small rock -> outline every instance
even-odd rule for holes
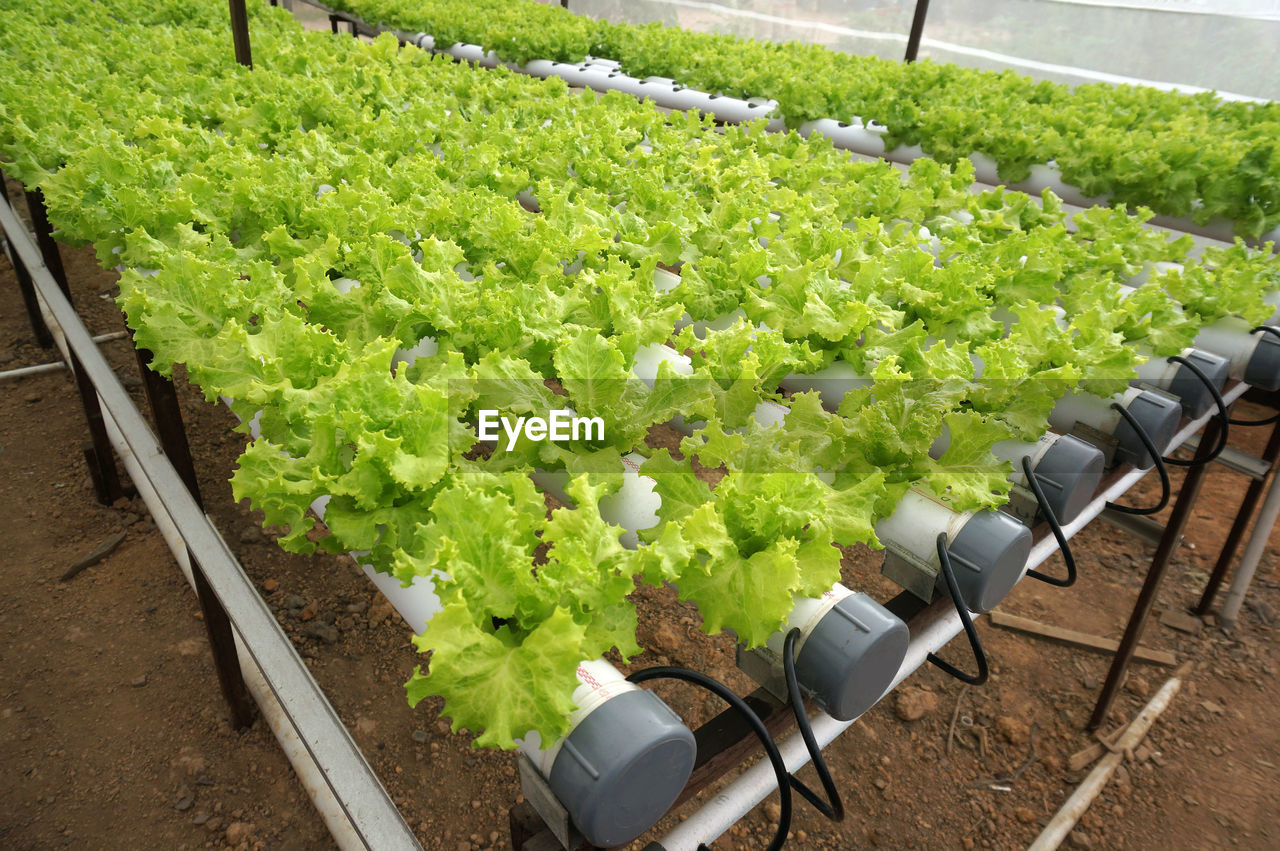
[[[1028,743],[1030,738],[1030,728],[1025,722],[1010,716],[999,716],[995,723],[996,731],[1009,743],[1019,747]]]
[[[294,594],[285,598],[284,605],[286,609],[294,611],[303,609],[307,604],[305,598],[299,595]]]
[[[1127,769],[1122,765],[1118,765],[1113,774],[1112,781],[1117,791],[1122,794],[1128,794],[1132,787],[1132,783],[1130,775]]]
[[[269,593],[276,591],[279,587],[279,582],[274,579],[267,579],[263,584],[263,589]]]
[[[680,638],[676,631],[668,623],[660,623],[653,629],[651,640],[654,650],[667,655],[674,655],[680,647]]]
[[[1147,698],[1150,693],[1150,685],[1147,680],[1139,676],[1134,675],[1129,677],[1125,687],[1130,692],[1140,698]]]
[[[208,775],[201,773],[203,774],[198,774],[195,780],[196,785],[201,786],[213,786],[214,782]]]
[[[345,609],[348,613],[355,614],[363,613],[368,607],[368,602],[365,600],[357,600],[347,605]]]
[[[1166,611],[1161,615],[1159,620],[1161,624],[1176,630],[1193,635],[1198,635],[1204,627],[1204,622],[1198,618],[1178,609],[1171,609]]]
[[[240,534],[240,541],[244,544],[258,544],[266,542],[266,538],[261,527],[256,524],[253,524],[246,527]]]
[[[204,827],[210,832],[217,832],[220,828],[222,824],[222,818],[218,816],[213,816],[206,821]]]
[[[255,828],[253,824],[240,821],[235,821],[228,825],[226,832],[226,838],[228,845],[234,847],[249,839]]]
[[[457,851],[472,851],[472,847],[470,842],[462,840],[459,840],[456,844]]]
[[[1249,600],[1247,604],[1249,608],[1259,619],[1264,625],[1271,626],[1275,625],[1277,621],[1277,614],[1265,600],[1255,598]]]
[[[8,363],[14,359],[14,353],[12,349],[8,348],[0,349],[0,364],[4,364]]]
[[[1085,832],[1078,830],[1073,830],[1068,834],[1067,843],[1073,848],[1091,849],[1094,845],[1092,838]]]
[[[913,722],[922,718],[937,709],[937,698],[935,694],[916,687],[909,687],[898,692],[895,704],[895,713],[899,719],[908,722]]]
[[[416,730],[411,733],[412,740],[418,743],[426,743],[429,738],[428,734],[422,730]]]
[[[199,811],[194,815],[192,820],[194,824],[198,826],[206,824],[210,820],[211,816],[207,811]]]
[[[873,785],[879,790],[884,791],[889,786],[888,781],[884,778],[877,778],[873,781]]]
[[[335,626],[319,621],[312,621],[303,627],[302,632],[305,636],[318,639],[328,644],[336,643],[339,639],[339,634],[338,630]]]
[[[184,785],[179,788],[177,797],[174,802],[174,809],[180,812],[184,812],[190,809],[194,803],[194,795],[187,786]]]
[[[775,823],[781,819],[781,811],[780,806],[777,802],[769,801],[763,804],[762,811],[766,822],[771,823]]]
[[[1016,819],[1022,823],[1030,823],[1036,820],[1036,815],[1034,811],[1026,807],[1016,807],[1013,812]]]
[[[38,403],[41,399],[41,395],[37,393],[31,393],[24,396],[24,401],[28,404],[33,404]]]
[[[394,610],[390,602],[384,598],[381,599],[369,609],[368,621],[370,628],[378,627],[392,615]]]
[[[304,621],[309,621],[314,620],[318,612],[318,606],[314,601],[302,609],[299,615],[300,619]]]
[[[471,804],[472,808],[478,810],[482,806],[482,802],[477,799],[472,799]]]
[[[451,730],[449,722],[440,719],[435,725],[436,733],[441,736],[447,736],[451,734]]]
[[[131,687],[139,688],[145,686],[147,683],[147,677],[145,673],[132,679],[130,683]]]
[[[124,512],[120,518],[121,522],[125,527],[130,526],[138,522],[141,518],[136,514],[132,512]]]
[[[1083,684],[1084,688],[1091,691],[1097,689],[1099,685],[1099,681],[1097,677],[1090,675],[1085,675],[1083,678]]]
[[[1202,708],[1213,714],[1220,715],[1225,713],[1225,708],[1219,704],[1211,700],[1203,700],[1201,703]]]

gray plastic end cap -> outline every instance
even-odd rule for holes
[[[611,847],[627,843],[651,827],[665,814],[686,784],[696,758],[695,736],[666,704],[649,691],[630,691],[606,701],[588,715],[566,738],[547,778],[552,789],[588,842],[600,847]]]
[[[1150,438],[1157,449],[1163,452],[1173,437],[1182,417],[1182,406],[1177,400],[1144,390],[1128,404],[1127,408]],[[1119,444],[1116,455],[1117,460],[1126,462],[1138,469],[1145,470],[1153,466],[1154,462],[1138,435],[1125,419],[1120,420],[1114,435]]]
[[[1243,379],[1246,383],[1263,390],[1274,391],[1280,388],[1280,339],[1271,333],[1263,332],[1246,367]]]
[[[813,692],[815,699],[828,714],[839,721],[851,721],[872,707],[889,687],[905,659],[909,640],[909,630],[904,622],[866,594],[856,593],[839,601],[816,625],[805,641],[796,661],[797,678],[804,688]]]
[[[1169,383],[1169,392],[1178,397],[1187,416],[1191,418],[1196,418],[1208,412],[1215,407],[1212,396],[1204,383],[1189,369],[1183,364],[1179,368]],[[1210,381],[1216,390],[1221,391],[1229,375],[1230,364],[1227,359],[1212,353],[1195,349],[1186,355],[1186,359],[1195,365]]]
[[[948,551],[958,587],[967,606],[973,612],[984,613],[998,605],[1020,578],[1031,550],[1032,536],[1028,528],[1007,514],[997,511],[985,510],[974,514],[950,543]],[[939,573],[938,587],[946,593],[945,578]]]
[[[1055,517],[1061,525],[1072,522],[1090,502],[1101,481],[1105,460],[1103,453],[1093,445],[1071,435],[1061,435],[1045,453],[1032,470]]]

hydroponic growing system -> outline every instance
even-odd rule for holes
[[[1138,89],[1067,88],[945,66],[886,63],[809,48],[599,22],[527,1],[351,0],[332,16],[373,41],[304,32],[287,13],[258,4],[195,2],[53,0],[39,5],[1,2],[0,162],[27,187],[39,247],[5,204],[0,214],[35,328],[48,327],[76,372],[96,443],[91,468],[109,496],[116,449],[201,597],[236,718],[256,698],[343,847],[413,847],[415,840],[199,508],[179,423],[161,415],[173,363],[210,399],[230,406],[250,439],[230,486],[280,529],[285,550],[349,552],[412,628],[426,660],[405,686],[410,703],[439,695],[453,724],[479,733],[477,745],[518,750],[525,794],[563,844],[619,845],[641,835],[754,735],[767,754],[656,842],[689,850],[718,836],[777,788],[785,806],[775,845],[786,839],[794,772],[926,660],[975,685],[988,666],[971,623],[1027,576],[1065,587],[1077,574],[1068,539],[1104,511],[1152,514],[1171,501],[1167,464],[1192,464],[1162,539],[1178,538],[1207,464],[1224,453],[1231,404],[1247,392],[1280,390],[1280,266],[1272,246],[1280,213],[1277,107]],[[121,276],[120,303],[146,362],[162,453],[71,312],[50,237],[93,247]],[[762,686],[747,702],[698,672],[662,668],[623,676],[610,661],[636,654],[635,583],[675,586],[710,633],[733,632],[740,667]],[[692,731],[643,682],[660,676],[696,681],[729,701],[738,736]],[[879,601],[841,574],[842,547],[883,548],[883,570],[904,592]],[[1158,554],[1098,708],[1104,717],[1169,556]],[[978,135],[955,123],[955,92],[984,86],[993,105]],[[1160,505],[1138,508],[1116,503],[1151,470],[1164,481]],[[974,654],[971,674],[933,655],[963,632]],[[821,769],[826,800],[797,784],[804,797],[839,818],[839,794]],[[1105,143],[1063,129],[1088,120],[1110,128]],[[789,711],[800,729],[775,746],[771,735]],[[1204,428],[1193,460],[1165,458]],[[1060,550],[1067,570],[1044,566]]]

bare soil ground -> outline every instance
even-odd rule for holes
[[[274,740],[261,723],[243,735],[229,729],[195,601],[140,501],[97,504],[79,451],[87,436],[73,383],[65,370],[0,382],[0,533],[7,555],[0,619],[0,846],[8,848],[323,848],[332,842]],[[978,626],[994,664],[990,684],[967,689],[930,668],[919,672],[827,749],[849,812],[845,822],[834,826],[798,801],[793,848],[1015,848],[1027,845],[1085,773],[1068,769],[1067,758],[1093,740],[1083,731],[1108,659],[992,627],[985,619]],[[179,392],[208,509],[427,849],[507,848],[506,812],[521,797],[512,754],[473,750],[467,736],[450,734],[435,702],[408,709],[400,686],[420,659],[408,643],[409,631],[348,558],[288,556],[262,531],[256,513],[232,503],[227,483],[242,445],[229,414],[179,381]],[[1076,847],[1123,848],[1275,847],[1280,841],[1280,688],[1276,683],[1280,537],[1273,537],[1238,629],[1229,637],[1209,624],[1193,636],[1151,622],[1144,643],[1197,663],[1185,686],[1148,738],[1149,752],[1123,768],[1071,837]],[[1097,522],[1074,539],[1083,578],[1072,590],[1022,582],[1001,610],[1099,635],[1118,637],[1151,555],[1151,546]],[[697,613],[664,590],[641,595],[643,654],[634,667],[669,662],[708,671],[745,692],[751,684],[733,668],[732,646],[697,631]],[[1244,478],[1219,468],[1211,473],[1158,607],[1182,610],[1196,599],[1244,490]],[[93,334],[121,329],[113,274],[99,270],[90,251],[63,249],[77,306]],[[0,257],[0,371],[54,359],[34,345],[8,262]],[[715,844],[715,848],[758,848],[767,843],[776,813],[776,795]],[[1171,672],[1139,664],[1118,701],[1111,727],[1132,716]],[[886,600],[894,590],[876,574],[878,556],[851,551],[846,577]],[[662,692],[692,726],[720,710],[713,700],[687,688]],[[120,530],[126,538],[111,556],[66,583],[58,580],[68,565]],[[102,346],[141,404],[135,361],[127,341]],[[1266,429],[1233,429],[1232,446],[1257,454]],[[1134,502],[1152,495],[1145,480]],[[946,655],[963,661],[958,644]]]

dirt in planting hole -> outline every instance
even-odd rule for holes
[[[0,535],[7,557],[0,618],[0,844],[4,848],[324,848],[333,843],[276,743],[261,721],[244,734],[232,731],[217,687],[197,605],[140,500],[98,505],[79,452],[88,437],[72,379],[61,370],[0,382]],[[792,848],[1018,848],[1030,842],[1083,776],[1067,760],[1093,740],[1083,729],[1107,666],[1106,657],[993,627],[985,618],[977,626],[993,661],[991,682],[969,689],[926,666],[826,750],[849,815],[835,826],[798,800]],[[179,381],[179,391],[207,508],[422,842],[432,849],[508,848],[507,811],[521,796],[512,754],[471,749],[469,736],[451,734],[434,701],[409,710],[400,687],[420,660],[400,619],[347,558],[291,556],[278,549],[247,508],[233,504],[227,482],[242,444],[229,414]],[[1277,684],[1278,538],[1273,537],[1237,631],[1228,637],[1210,621],[1194,636],[1151,621],[1144,643],[1195,663],[1195,670],[1147,740],[1084,816],[1068,845],[1103,848],[1275,847],[1280,841],[1280,688]],[[1099,521],[1075,538],[1082,580],[1068,591],[1022,582],[1000,610],[1102,636],[1119,636],[1151,554],[1152,547]],[[640,592],[642,654],[632,667],[674,663],[709,672],[744,692],[753,686],[733,666],[731,643],[699,633],[697,613],[667,590]],[[1182,611],[1196,599],[1246,484],[1240,475],[1214,468],[1156,608]],[[114,303],[115,274],[99,270],[91,251],[63,249],[77,307],[95,335],[124,327]],[[0,256],[0,371],[52,360],[34,344],[10,265]],[[776,794],[714,844],[714,848],[757,848],[767,844],[777,813]],[[1108,728],[1131,716],[1171,673],[1168,667],[1136,665]],[[662,692],[692,726],[709,719],[720,707],[688,686]],[[886,600],[894,590],[876,574],[877,555],[852,551],[846,577]],[[140,404],[140,385],[130,344],[117,339],[101,347]],[[59,578],[71,563],[121,531],[125,538],[111,555],[64,583]],[[1232,446],[1259,453],[1266,429],[1233,429]],[[1154,484],[1146,481],[1128,500],[1153,499]],[[947,656],[970,666],[956,643]],[[703,794],[664,822],[692,811]]]

